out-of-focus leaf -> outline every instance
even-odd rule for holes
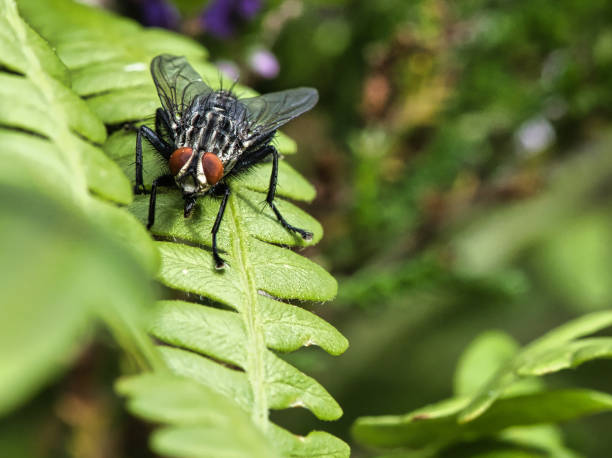
[[[517,369],[517,373],[522,376],[543,375],[565,369],[574,368],[584,363],[595,359],[606,358],[612,358],[612,338],[607,337],[595,338],[582,339],[557,346],[552,346],[540,352],[536,352],[524,361]]]
[[[484,384],[498,369],[503,364],[509,359],[518,351],[519,347],[515,340],[507,334],[500,331],[489,331],[477,337],[467,348],[462,355],[455,373],[454,386],[454,391],[456,395],[460,396],[472,394]]]
[[[589,414],[612,410],[612,396],[597,391],[576,389],[541,392],[500,399],[492,405],[480,417],[468,422],[461,422],[459,416],[470,398],[457,398],[423,408],[404,416],[362,417],[353,425],[353,435],[362,443],[378,447],[397,447],[418,448],[433,444],[444,444],[463,439],[473,439],[481,436],[490,435],[512,426],[559,422]]]
[[[603,342],[597,342],[592,346],[588,347],[588,356],[572,360],[573,348],[585,340],[577,340],[580,336],[587,335],[612,325],[612,312],[599,312],[586,315],[553,330],[527,346],[498,371],[495,376],[484,385],[475,395],[469,404],[465,407],[460,416],[460,421],[469,422],[478,417],[524,375],[534,375],[535,369],[548,373],[570,367],[568,359],[575,365],[590,359],[600,352],[605,358],[608,353],[608,346],[607,339]],[[528,371],[523,375],[523,370]]]
[[[550,456],[561,458],[579,458],[580,455],[567,448],[564,444],[560,428],[552,425],[535,425],[527,427],[514,427],[504,430],[499,436],[501,440],[509,441],[517,444],[521,444],[525,447],[532,447],[539,450],[539,455]]]
[[[103,230],[98,229],[77,209],[57,202],[42,194],[0,184],[0,249],[4,255],[0,257],[0,288],[2,292],[2,322],[0,326],[0,415],[5,413],[30,397],[45,383],[66,369],[85,344],[95,317],[116,309],[128,315],[123,321],[120,316],[115,317],[116,332],[127,324],[140,323],[140,329],[130,329],[122,333],[122,340],[136,358],[143,349],[147,358],[156,359],[149,351],[150,342],[136,340],[144,328],[145,305],[152,300],[146,273],[128,252]],[[127,314],[136,308],[138,313]],[[149,362],[145,359],[140,362],[145,365]]]
[[[0,5],[0,93],[0,158],[4,165],[0,172],[0,243],[3,255],[0,264],[0,278],[3,294],[0,383],[1,387],[0,412],[5,413],[35,394],[44,384],[67,367],[81,349],[95,318],[103,317],[110,310],[120,311],[107,323],[131,356],[143,367],[157,367],[161,362],[150,341],[144,334],[145,305],[152,300],[152,290],[148,275],[136,259],[148,256],[149,270],[154,270],[156,260],[151,241],[132,216],[88,193],[124,204],[131,200],[129,183],[118,167],[106,157],[98,145],[106,139],[105,127],[83,100],[70,90],[68,72],[49,47],[20,17],[13,0],[1,0]],[[134,250],[125,247],[138,246],[138,258]]]
[[[518,446],[533,446],[557,453],[561,456],[574,456],[560,441],[550,440],[555,431],[548,431],[542,438],[528,428],[516,428],[530,425],[554,423],[589,414],[611,410],[612,396],[597,391],[577,389],[546,391],[537,376],[576,366],[590,360],[612,357],[612,339],[605,337],[581,338],[612,325],[612,312],[600,312],[586,315],[549,332],[520,351],[508,335],[498,332],[487,332],[475,340],[462,356],[455,377],[455,388],[461,396],[443,401],[402,416],[362,417],[354,423],[353,434],[361,442],[371,446],[388,448],[403,447],[410,449],[423,449],[429,447],[435,450],[482,438],[509,440]]]
[[[272,458],[280,455],[274,451],[272,445],[261,432],[253,424],[246,413],[229,400],[203,385],[192,380],[169,374],[146,374],[120,380],[117,386],[118,391],[129,398],[128,407],[133,413],[145,419],[156,421],[165,425],[154,433],[151,439],[154,449],[163,454],[184,457],[202,456],[209,457],[237,457]]]
[[[64,181],[64,186],[75,191],[85,181],[90,189],[104,197],[122,203],[128,203],[131,199],[129,184],[117,166],[104,155],[97,145],[105,141],[106,135],[105,127],[81,99],[65,85],[68,81],[67,70],[42,39],[19,18],[11,1],[4,0],[1,6],[3,13],[0,19],[0,27],[3,31],[0,41],[0,63],[16,73],[0,73],[0,125],[27,131],[47,138],[38,142],[41,149],[57,148],[57,152],[72,179]],[[32,156],[28,161],[35,161],[41,156],[33,149],[28,151]],[[54,146],[49,146],[43,142],[50,142]],[[22,158],[26,160],[26,154],[21,154]]]

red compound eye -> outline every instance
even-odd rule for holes
[[[205,176],[207,181],[209,185],[215,185],[223,177],[223,173],[224,169],[223,165],[219,158],[213,153],[205,153],[202,157],[202,164]]]
[[[189,147],[184,147],[178,149],[174,151],[170,157],[169,162],[169,167],[171,172],[173,176],[177,175],[185,164],[189,161],[193,153],[193,149]]]

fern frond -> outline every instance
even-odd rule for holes
[[[348,342],[338,331],[312,313],[287,301],[326,301],[336,296],[336,282],[325,270],[289,249],[314,244],[323,236],[319,223],[289,201],[277,199],[278,206],[289,221],[314,233],[313,240],[306,242],[283,229],[269,209],[262,210],[271,164],[264,164],[253,168],[248,174],[229,183],[232,192],[218,239],[228,266],[222,273],[214,270],[210,252],[211,240],[210,230],[220,202],[212,198],[200,199],[190,219],[183,218],[179,190],[169,190],[158,195],[156,222],[151,232],[163,241],[155,242],[161,258],[158,280],[187,300],[162,301],[157,305],[150,333],[166,345],[161,350],[164,360],[174,373],[186,378],[167,381],[170,385],[192,380],[232,400],[273,444],[276,452],[284,456],[309,456],[344,457],[349,455],[348,445],[329,434],[313,431],[305,439],[296,436],[269,422],[269,409],[306,408],[320,419],[333,420],[342,414],[341,408],[321,385],[283,360],[275,351],[292,351],[302,346],[317,345],[332,354],[340,354],[347,348]],[[172,33],[153,29],[145,30],[132,22],[67,0],[51,0],[44,11],[32,0],[21,0],[23,14],[56,48],[59,56],[69,68],[75,90],[86,99],[91,110],[108,125],[141,121],[151,116],[159,105],[148,67],[153,56],[165,52],[186,56],[192,65],[214,86],[219,77],[218,70],[204,60],[206,52],[200,45]],[[192,456],[195,450],[204,456],[221,456],[200,447],[210,434],[197,435],[203,425],[188,422],[189,412],[183,411],[174,416],[157,415],[147,408],[133,408],[139,398],[153,410],[153,398],[145,396],[154,379],[143,382],[134,379],[120,383],[119,390],[130,397],[132,410],[140,416],[170,425],[163,439],[152,439],[155,451],[180,456]],[[133,174],[135,135],[118,129],[106,141],[104,149],[131,178]],[[284,162],[280,167],[278,196],[307,201],[314,197],[314,188],[296,171]],[[167,167],[154,154],[145,152],[144,175],[146,186]],[[148,196],[138,196],[128,209],[143,222],[147,216]],[[287,155],[296,151],[295,144],[281,134],[277,140],[278,151]]]

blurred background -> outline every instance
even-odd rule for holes
[[[304,85],[319,89],[319,105],[283,129],[299,144],[299,153],[288,160],[317,187],[317,198],[304,208],[320,220],[326,232],[321,244],[304,252],[340,279],[339,297],[332,303],[310,307],[333,324],[350,340],[351,348],[339,358],[313,348],[290,354],[286,358],[324,385],[345,410],[341,420],[323,425],[302,408],[272,413],[274,420],[297,433],[323,428],[351,443],[354,456],[369,456],[350,439],[349,428],[357,416],[404,413],[451,395],[453,370],[462,351],[478,334],[491,329],[505,330],[523,345],[570,318],[612,305],[612,36],[612,3],[608,0],[532,0],[526,3],[503,0],[332,0],[173,0],[89,1],[151,26],[173,29],[202,41],[221,70],[262,93]],[[120,401],[99,387],[110,386],[118,370],[108,349],[93,349],[95,361],[85,356],[69,380],[98,388],[89,409],[105,413],[101,418],[69,399],[57,405],[66,423],[76,425],[71,440],[99,434],[122,438],[122,445],[108,445],[126,456],[146,456],[146,430],[122,417]],[[567,445],[589,457],[610,456],[612,414],[603,414],[563,425]],[[599,361],[546,379],[552,387],[581,386],[612,392],[612,364]]]

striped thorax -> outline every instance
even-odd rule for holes
[[[196,98],[185,112],[182,118],[172,127],[177,148],[190,148],[193,152],[175,176],[175,181],[185,194],[203,195],[217,182],[213,183],[208,178],[204,167],[206,163],[205,155],[211,154],[217,157],[220,162],[224,176],[230,172],[245,148],[244,142],[246,133],[244,116],[237,100],[233,95],[223,91],[216,91],[204,97]]]

